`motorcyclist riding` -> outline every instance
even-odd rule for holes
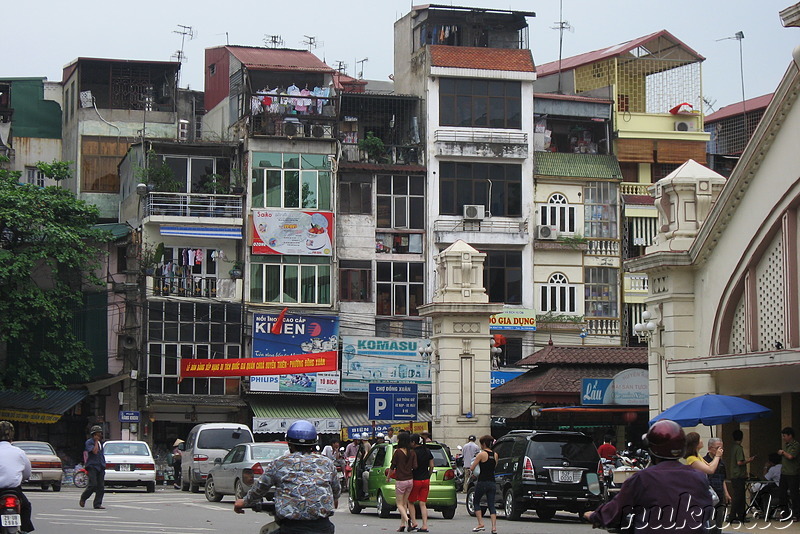
[[[708,481],[705,475],[677,461],[683,454],[686,447],[686,438],[682,428],[672,420],[660,420],[653,424],[646,435],[645,447],[649,448],[654,465],[640,471],[624,482],[618,495],[594,511],[585,513],[584,518],[595,525],[628,528],[633,525],[637,534],[653,533],[694,534],[705,532],[714,512]]]
[[[341,492],[341,486],[332,460],[321,455],[313,454],[317,440],[317,433],[313,424],[304,420],[298,420],[287,429],[286,438],[290,453],[272,461],[258,480],[251,488],[243,499],[237,499],[234,504],[234,512],[244,514],[244,509],[260,501],[274,485],[275,491],[275,517],[280,527],[279,534],[333,534],[335,530],[334,525],[329,518],[336,510]]]
[[[20,508],[21,530],[25,532],[32,532],[34,527],[31,521],[32,508],[30,503],[21,488],[22,481],[28,479],[31,475],[31,464],[25,453],[20,449],[12,445],[14,437],[14,425],[8,421],[0,421],[0,493],[7,492],[14,492],[20,500]]]

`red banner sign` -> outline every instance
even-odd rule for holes
[[[306,373],[312,373],[338,370],[338,359],[336,351],[328,351],[307,354],[280,356],[264,358],[208,359],[181,359],[180,378],[239,376],[299,374]]]

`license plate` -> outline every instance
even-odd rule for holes
[[[43,474],[34,472],[35,473],[31,473],[31,475],[29,479],[31,481],[37,481],[42,479],[42,475]]]
[[[131,465],[129,464],[122,464],[118,467],[121,468],[118,470],[127,472],[131,471]]]
[[[18,514],[8,514],[6,515],[0,515],[0,524],[4,527],[21,527],[21,516]]]
[[[580,480],[580,471],[569,471],[565,470],[556,472],[557,476],[557,482],[566,482],[570,483],[575,482]]]

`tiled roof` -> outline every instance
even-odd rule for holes
[[[243,64],[250,69],[257,70],[280,71],[286,70],[291,71],[323,72],[332,73],[336,71],[326,64],[309,51],[288,49],[273,49],[257,47],[233,46],[226,46],[227,50]]]
[[[543,152],[535,152],[535,173],[538,175],[564,177],[596,178],[613,179],[621,179],[622,175],[617,159],[611,155],[586,154]]]
[[[535,69],[531,52],[527,49],[506,49],[475,47],[468,47],[437,45],[430,45],[431,66],[442,67],[506,71],[535,72]]]
[[[623,195],[623,199],[626,204],[633,205],[654,205],[654,197],[647,195]]]
[[[774,93],[764,95],[746,100],[743,102],[739,102],[722,107],[717,111],[705,117],[704,121],[706,125],[713,123],[732,116],[740,115],[745,111],[750,112],[766,108],[772,100]]]
[[[552,367],[541,370],[532,370],[517,377],[492,390],[492,396],[505,397],[523,395],[527,396],[546,393],[551,394],[555,393],[580,394],[582,378],[611,378],[624,369],[624,366],[602,366],[582,365],[569,367]]]
[[[548,364],[568,365],[572,364],[595,365],[624,365],[645,366],[648,360],[646,347],[619,347],[597,346],[563,346],[549,345],[516,363],[520,366],[528,366]]]
[[[612,46],[563,59],[560,63],[560,68],[562,72],[573,70],[581,66],[590,64],[614,57],[622,56],[637,57],[629,53],[641,47],[655,51],[666,48],[680,49],[683,53],[679,55],[675,54],[675,59],[682,59],[686,61],[703,61],[705,58],[686,45],[665,29],[651,34]],[[559,60],[537,66],[538,77],[542,77],[554,74],[559,71]]]

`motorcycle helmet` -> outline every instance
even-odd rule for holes
[[[376,438],[383,439],[385,439],[385,435],[382,433],[378,433],[376,436]]]
[[[683,457],[686,447],[686,437],[684,431],[676,422],[667,419],[663,419],[654,423],[649,429],[643,441],[643,446],[649,449],[650,453],[657,458],[672,460]]]
[[[317,443],[317,433],[313,424],[308,421],[302,420],[297,420],[288,429],[286,433],[286,441],[289,443],[299,445],[313,445]]]
[[[90,431],[90,435],[92,435],[99,432],[101,433],[103,432],[103,428],[99,425],[95,425],[91,427]]]
[[[14,427],[12,423],[8,421],[0,421],[0,441],[12,441],[14,438]]]
[[[369,437],[369,433],[365,432],[363,432],[360,437],[361,437],[362,440],[368,440],[370,436]]]

